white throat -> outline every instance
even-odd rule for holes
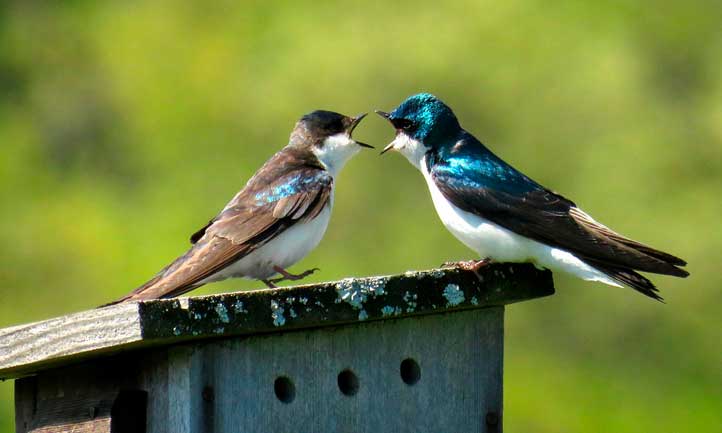
[[[428,149],[421,142],[410,137],[403,132],[397,134],[393,142],[392,141],[393,148],[407,158],[417,169],[421,170],[423,160]]]
[[[343,167],[348,160],[360,151],[360,146],[346,133],[340,133],[325,138],[322,148],[313,147],[313,152],[319,160],[331,174],[335,178],[338,173]]]

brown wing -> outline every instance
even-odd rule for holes
[[[130,300],[164,298],[178,296],[201,285],[204,280],[268,242],[294,224],[315,218],[328,203],[332,192],[333,180],[329,173],[312,160],[286,154],[282,151],[269,160],[220,214],[190,238],[194,244],[190,250],[159,272],[154,278],[114,303]],[[284,149],[287,153],[293,149]]]

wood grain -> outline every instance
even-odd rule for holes
[[[279,332],[368,321],[397,319],[404,317],[496,306],[554,294],[551,272],[538,270],[529,264],[502,264],[485,265],[477,274],[455,269],[441,269],[390,276],[346,279],[334,282],[277,289],[241,292],[201,297],[146,301],[122,304],[0,330],[0,379],[19,377],[98,356],[136,348],[165,346],[189,340]]]
[[[17,432],[108,431],[118,413],[113,411],[125,389],[147,394],[147,416],[146,431],[150,433],[317,432],[421,433],[426,432],[500,432],[503,415],[502,400],[503,356],[503,306],[311,329],[293,332],[212,339],[144,350],[85,361],[76,365],[50,370],[17,381],[16,419],[26,421],[18,424]],[[350,370],[357,381],[356,391],[351,395],[344,394],[339,386],[339,373]],[[283,376],[294,385],[293,397],[282,402],[277,395],[274,383]],[[401,365],[409,358],[418,365],[418,377],[414,382],[405,382]],[[143,432],[139,428],[121,431]]]
[[[309,432],[429,433],[446,432],[488,432],[486,414],[502,415],[503,306],[485,309],[361,324],[331,329],[286,334],[281,339],[273,336],[234,340],[224,343],[207,344],[197,348],[211,354],[206,360],[213,366],[200,374],[206,386],[213,386],[216,418],[211,429],[181,430],[177,431],[227,433],[245,431],[267,433],[288,431]],[[274,381],[281,376],[289,378],[295,388],[295,397],[288,404],[278,399],[274,391]],[[420,379],[412,385],[405,383],[400,375],[401,363],[406,359],[413,359],[420,367]],[[354,395],[344,395],[339,386],[339,374],[347,369],[358,380],[358,389]]]

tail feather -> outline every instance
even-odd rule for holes
[[[97,307],[100,308],[129,301],[170,298],[179,296],[203,285],[198,283],[194,284],[189,284],[179,285],[175,287],[163,287],[162,290],[157,290],[160,285],[166,283],[163,280],[163,276],[157,276],[135,289],[131,292],[120,298],[109,303]]]
[[[623,268],[602,263],[591,260],[587,260],[588,263],[614,280],[643,294],[651,298],[664,303],[663,298],[659,295],[659,291],[653,283],[648,279],[631,269]]]
[[[163,274],[164,270],[142,285],[133,290],[122,297],[108,303],[99,306],[98,308],[109,306],[132,300],[149,299],[153,297],[143,297],[143,293],[148,289],[152,287],[163,279]]]
[[[647,265],[642,271],[647,272],[678,277],[681,278],[685,278],[689,276],[689,272],[674,265],[670,263],[666,262],[660,260],[659,263],[654,266]],[[628,267],[636,269],[638,264],[631,260]]]
[[[203,284],[199,284],[179,284],[175,287],[163,287],[162,290],[158,290],[160,285],[167,284],[166,277],[168,277],[177,266],[181,264],[188,255],[188,253],[179,257],[171,263],[162,269],[152,278],[132,291],[122,297],[111,302],[97,307],[100,308],[128,301],[136,300],[165,298],[178,296]]]
[[[569,210],[569,214],[579,225],[585,229],[601,242],[608,241],[620,247],[617,251],[617,256],[612,265],[621,268],[637,269],[642,271],[682,277],[689,276],[688,272],[677,267],[687,265],[686,261],[673,255],[628,238],[612,230],[598,222],[579,208],[574,207]],[[592,256],[592,260],[598,259]]]
[[[652,282],[648,279],[636,272],[631,270],[617,269],[608,273],[608,275],[617,281],[622,283],[647,296],[660,302],[664,302],[663,298],[659,295],[658,290]]]
[[[630,247],[634,248],[643,253],[651,257],[658,259],[667,263],[671,265],[678,266],[686,266],[687,262],[684,260],[671,254],[661,251],[635,241],[625,239],[622,243]],[[682,272],[687,272],[682,270],[678,270]]]

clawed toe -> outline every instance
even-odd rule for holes
[[[321,271],[320,270],[319,268],[313,268],[311,269],[310,269],[301,273],[301,274],[296,275],[297,279],[301,279],[307,276],[311,275],[317,271]]]
[[[451,262],[446,262],[442,264],[442,268],[456,268],[477,273],[481,267],[491,263],[491,259],[485,258],[481,260],[471,260]]]
[[[261,280],[270,287],[275,287],[275,283],[277,283],[288,280],[291,281],[295,281],[300,280],[320,270],[319,268],[313,268],[305,271],[299,274],[293,274],[284,269],[277,266],[272,269],[282,276],[272,279]]]
[[[277,288],[276,284],[274,283],[280,282],[278,281],[282,279],[262,279],[261,281],[269,288]]]

